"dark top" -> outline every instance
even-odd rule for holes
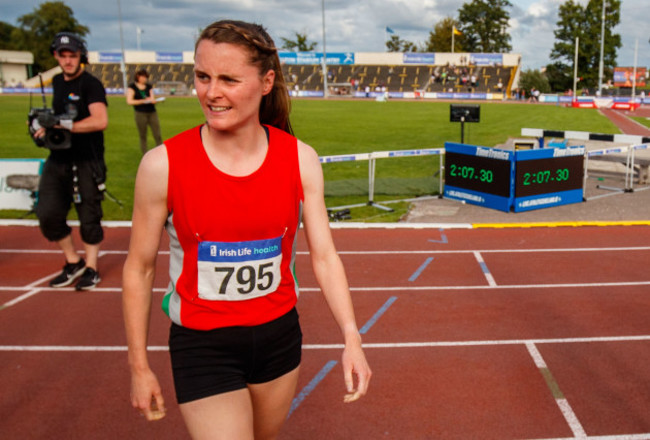
[[[52,81],[53,91],[52,107],[56,115],[67,114],[73,116],[73,121],[80,121],[90,116],[89,105],[98,102],[108,105],[104,87],[100,81],[89,73],[84,71],[80,76],[70,81],[65,81],[62,73],[54,76]],[[97,160],[103,160],[104,150],[104,141],[103,130],[89,133],[71,133],[71,148],[63,150],[51,150],[50,159],[62,162]]]
[[[138,88],[135,83],[131,83],[129,86],[130,89],[134,90],[134,100],[144,100],[149,98],[150,92],[153,86],[146,82],[144,91]],[[152,113],[156,111],[154,104],[143,104],[139,105],[134,106],[135,111],[147,113]]]

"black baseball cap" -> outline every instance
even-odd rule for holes
[[[86,53],[86,49],[85,44],[81,38],[75,34],[67,32],[62,32],[55,35],[50,48],[52,53],[56,52],[60,52],[64,50],[68,50],[74,52],[81,52],[84,56]]]
[[[69,32],[61,32],[56,34],[50,46],[50,51],[52,54],[59,53],[64,50],[68,50],[74,52],[80,52],[81,56],[81,62],[87,64],[88,62],[88,52],[84,41],[76,34]]]

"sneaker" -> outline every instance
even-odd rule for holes
[[[85,269],[86,265],[85,261],[82,257],[77,263],[66,263],[63,268],[62,272],[49,283],[51,287],[64,287],[69,285],[73,283],[76,279],[82,275]]]
[[[99,273],[95,270],[89,267],[88,266],[78,282],[75,287],[77,291],[86,290],[90,290],[94,288],[101,280]]]

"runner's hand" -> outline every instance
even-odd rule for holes
[[[141,414],[149,421],[159,420],[163,418],[166,412],[160,386],[156,377],[152,371],[148,370],[143,372],[136,373],[132,373],[131,396],[132,406],[140,411]]]
[[[342,363],[344,371],[344,376],[347,393],[344,397],[344,402],[349,403],[357,400],[367,393],[369,382],[372,374],[359,340],[359,343],[347,344],[343,352],[342,359]],[[356,374],[356,389],[354,378]]]

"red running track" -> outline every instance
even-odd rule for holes
[[[650,108],[641,107],[635,111],[625,111],[609,109],[600,109],[601,113],[607,117],[625,134],[643,136],[650,136],[650,129],[630,118],[631,116],[640,117],[650,117]]]
[[[581,438],[617,440],[650,439],[650,250],[650,229],[646,226],[606,227],[505,229],[334,229],[335,240],[349,276],[357,317],[374,375],[369,395],[355,404],[342,404],[344,389],[340,363],[340,335],[315,284],[302,236],[297,266],[302,291],[299,303],[305,346],[298,392],[281,439],[558,439]],[[0,227],[0,434],[1,439],[182,439],[188,437],[174,401],[166,347],[168,320],[157,306],[153,312],[150,342],[152,363],[162,383],[170,412],[164,420],[148,424],[130,407],[128,374],[121,314],[120,279],[128,241],[129,228],[108,228],[100,259],[101,287],[91,293],[47,288],[47,280],[61,269],[61,255],[31,227]],[[168,254],[162,251],[155,294],[158,305],[165,290]]]

